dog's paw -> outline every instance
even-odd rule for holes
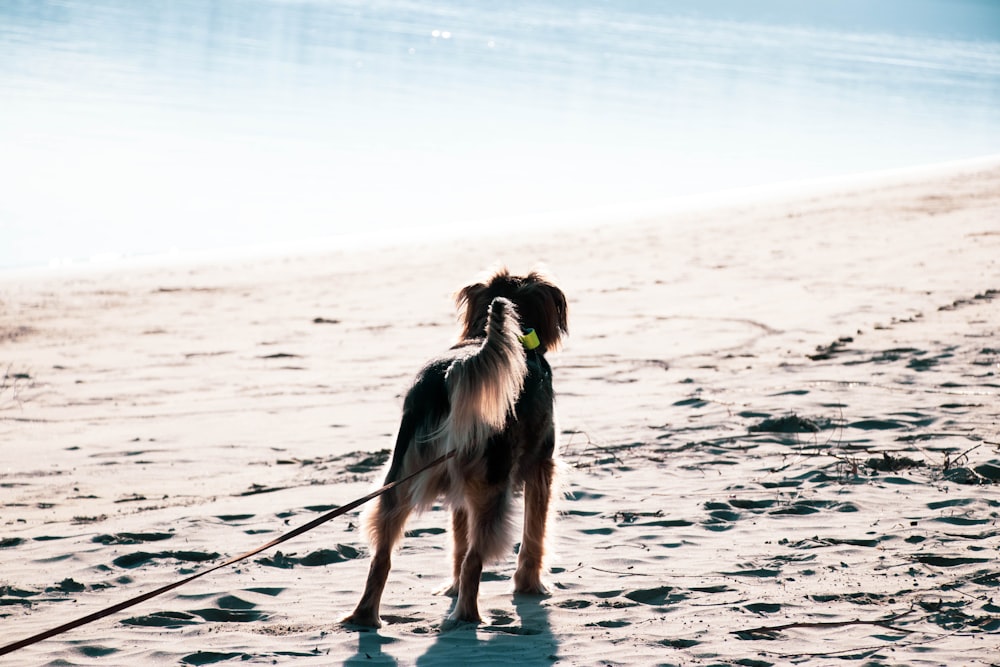
[[[348,626],[352,626],[379,629],[382,625],[381,621],[377,615],[367,612],[361,612],[356,610],[355,612],[341,620],[341,625]]]
[[[545,597],[551,595],[550,589],[540,580],[519,582],[515,583],[514,593],[520,595],[524,595],[541,596]]]
[[[445,619],[441,625],[441,631],[449,631],[462,628],[472,628],[482,623],[482,620],[477,613],[473,615],[467,615],[459,614],[457,609]]]
[[[450,582],[432,591],[434,595],[441,595],[451,597],[453,598],[458,596],[458,585],[454,582]]]

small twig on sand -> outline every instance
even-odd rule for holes
[[[968,463],[968,454],[982,446],[982,442],[965,450],[951,459],[946,454],[946,458],[944,466],[944,470],[949,470],[952,465],[960,465],[960,460],[965,459],[964,463]]]
[[[846,621],[803,621],[771,626],[764,626],[748,629],[732,631],[729,634],[746,635],[764,635],[771,634],[794,628],[830,628],[845,627],[855,625],[872,625],[910,634],[911,631],[889,625],[894,621],[911,613],[912,608],[907,611],[880,619],[868,620],[857,619]]]
[[[603,455],[619,465],[624,464],[624,459],[618,455],[621,452],[628,452],[640,448],[648,444],[643,442],[633,442],[614,445],[602,445],[591,441],[588,435],[588,440],[583,450],[576,453],[576,462],[573,464],[577,467],[587,467],[594,464],[592,462],[582,463],[581,459],[586,455]]]
[[[19,388],[17,383],[18,377],[11,373],[11,365],[8,365],[0,381],[0,410],[5,409],[11,406],[20,406],[19,392]],[[4,395],[9,392],[9,396]]]
[[[834,459],[847,466],[850,474],[856,477],[860,474],[860,468],[859,461],[855,458],[826,451],[818,451],[814,452],[801,452],[800,455],[807,457],[829,457]]]
[[[607,574],[612,574],[622,576],[652,576],[651,574],[638,572],[625,572],[603,569],[595,567],[591,567],[592,570]]]

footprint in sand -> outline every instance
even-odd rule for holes
[[[341,544],[334,549],[320,549],[300,558],[292,554],[285,554],[278,550],[274,555],[258,559],[256,562],[262,565],[284,569],[290,569],[298,565],[309,567],[323,566],[353,560],[361,557],[361,552],[353,547]]]
[[[627,599],[644,604],[655,606],[662,606],[674,604],[687,599],[689,595],[674,588],[669,586],[662,586],[648,589],[641,589],[629,592],[624,595]]]
[[[99,535],[92,538],[92,541],[98,543],[106,545],[132,545],[146,542],[161,541],[174,537],[174,533],[131,533],[123,532],[123,533]]]
[[[136,568],[158,559],[173,559],[186,562],[203,562],[218,559],[221,554],[192,551],[168,551],[157,553],[152,553],[140,551],[131,554],[127,554],[114,559],[113,564],[119,567],[129,569]]]

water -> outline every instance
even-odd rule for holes
[[[395,238],[432,226],[610,206],[720,190],[1000,153],[1000,5],[989,0],[773,1],[604,2],[596,0],[472,3],[455,0],[213,0],[0,0],[0,268],[110,257],[323,239],[333,246],[348,236]]]

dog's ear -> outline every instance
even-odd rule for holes
[[[462,331],[459,338],[465,340],[481,334],[485,330],[488,303],[484,303],[487,289],[487,285],[480,283],[474,283],[459,290],[455,295],[455,300],[462,326]]]
[[[534,328],[545,351],[558,348],[562,337],[568,333],[568,308],[566,298],[563,292],[547,278],[538,273],[533,272],[526,277],[521,292],[522,310],[531,312],[522,312],[522,320],[526,325]]]

